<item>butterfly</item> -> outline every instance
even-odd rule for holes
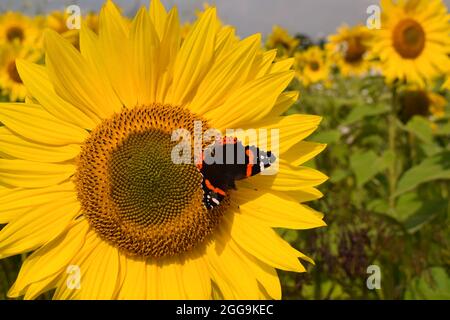
[[[263,171],[269,167],[275,162],[276,158],[270,151],[264,151],[253,145],[248,145],[244,146],[237,138],[231,137],[224,137],[223,139],[217,140],[212,144],[203,150],[201,163],[196,165],[203,177],[202,186],[204,193],[203,201],[205,206],[209,210],[219,205],[226,196],[229,189],[236,189],[235,181],[244,179],[255,175]]]

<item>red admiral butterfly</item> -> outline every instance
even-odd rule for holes
[[[208,210],[213,208],[219,205],[226,195],[227,190],[231,188],[236,189],[235,181],[243,179],[257,174],[269,167],[276,159],[274,155],[269,151],[265,152],[254,146],[245,146],[236,138],[225,137],[204,149],[202,161],[197,166],[203,176],[203,180],[202,185],[204,193],[204,204]]]

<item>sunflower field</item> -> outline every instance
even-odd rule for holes
[[[170,8],[155,0],[129,17],[112,1],[106,0],[99,12],[83,13],[80,26],[70,27],[73,18],[67,10],[30,16],[18,11],[0,12],[0,299],[336,299],[450,299],[450,14],[443,0],[380,0],[380,14],[370,23],[336,26],[336,33],[314,40],[300,30],[293,33],[276,24],[270,34],[239,38],[234,27],[221,20],[220,11],[209,5],[196,12],[196,21],[182,21],[176,7]],[[203,160],[198,164],[172,164],[173,146],[169,134],[180,127],[194,135],[193,122],[201,120],[204,134],[209,128],[274,128],[280,131],[278,153],[273,157],[267,148],[254,149],[237,136],[212,145],[216,153],[231,144],[246,151],[245,166],[214,167]],[[82,271],[81,286],[69,284],[74,266]],[[279,162],[277,174],[269,177],[259,173]]]

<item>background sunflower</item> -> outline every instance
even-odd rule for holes
[[[422,85],[427,81],[432,80],[450,68],[450,59],[448,55],[450,51],[450,27],[447,9],[441,0],[424,1],[424,0],[403,1],[381,0],[382,14],[381,29],[374,32],[374,39],[373,50],[380,57],[382,70],[388,81],[398,80],[416,83]]]

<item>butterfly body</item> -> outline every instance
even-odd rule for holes
[[[202,186],[204,193],[204,204],[207,209],[211,209],[219,205],[226,196],[228,190],[236,188],[235,181],[247,178],[257,174],[269,167],[275,160],[275,158],[270,151],[265,152],[254,146],[244,146],[240,141],[235,138],[224,137],[226,138],[215,142],[203,151],[203,155],[202,162],[197,166],[203,177]]]

